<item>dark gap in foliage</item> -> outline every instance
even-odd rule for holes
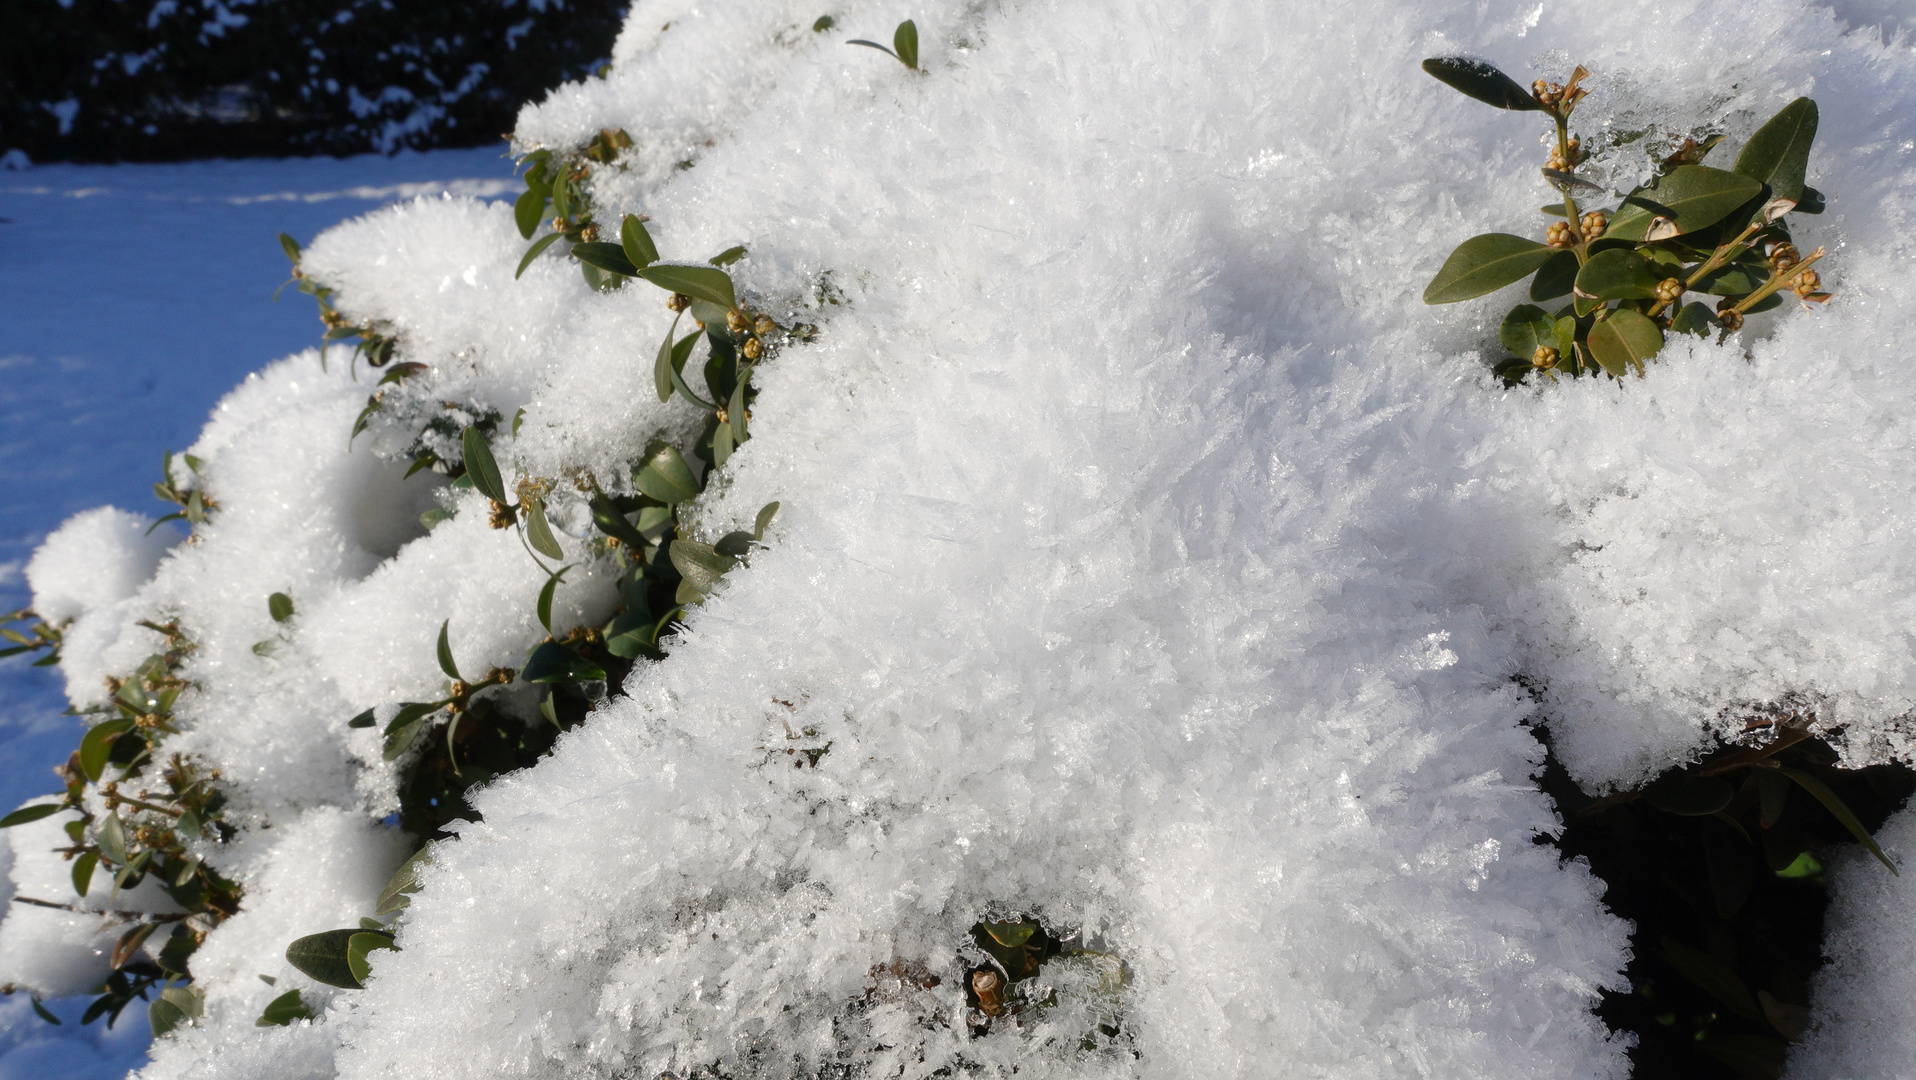
[[[1594,799],[1581,790],[1551,752],[1540,779],[1566,825],[1554,844],[1565,858],[1584,858],[1607,887],[1603,899],[1608,910],[1634,923],[1628,992],[1605,992],[1597,1013],[1611,1028],[1637,1037],[1631,1056],[1636,1080],[1774,1080],[1807,1021],[1810,980],[1820,965],[1825,913],[1830,901],[1826,868],[1839,847],[1859,845],[1851,830],[1813,788],[1818,785],[1851,813],[1857,826],[1871,834],[1916,791],[1916,771],[1899,764],[1845,771],[1828,745],[1781,724],[1762,730],[1761,747],[1784,745],[1775,752],[1724,743],[1700,762],[1667,772],[1641,790]],[[1872,860],[1866,871],[1889,874],[1889,868]]]
[[[196,4],[140,6],[115,0],[0,0],[0,151],[19,148],[35,160],[112,161],[377,152],[486,144],[504,138],[522,103],[600,68],[623,21],[627,4],[618,0],[469,0],[441,4],[395,3],[390,0],[276,0],[217,8]]]

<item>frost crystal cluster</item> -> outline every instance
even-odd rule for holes
[[[443,698],[439,628],[463,671],[521,667],[546,634],[536,612],[545,574],[480,493],[406,467],[422,448],[454,461],[461,429],[486,422],[507,490],[540,483],[569,572],[550,600],[558,631],[614,617],[618,572],[579,486],[621,490],[656,439],[688,447],[704,414],[656,394],[654,356],[675,314],[644,281],[596,290],[560,244],[514,276],[526,247],[509,201],[418,199],[338,226],[306,246],[301,270],[415,370],[353,432],[376,382],[340,348],[278,360],[231,392],[167,481],[201,520],[161,559],[123,512],[82,514],[49,539],[30,571],[43,616],[66,618],[62,665],[76,707],[95,707],[178,627],[168,751],[218,770],[226,834],[188,847],[243,898],[191,958],[203,1004],[156,1044],[146,1078],[1191,1076],[1621,1078],[1628,1049],[1592,1013],[1600,988],[1621,988],[1629,927],[1601,909],[1601,882],[1535,839],[1561,827],[1536,782],[1542,717],[1568,770],[1591,790],[1633,786],[1777,702],[1808,708],[1851,763],[1916,758],[1916,329],[1916,54],[1806,3],[1086,3],[640,0],[605,77],[563,87],[519,116],[516,148],[574,155],[609,131],[631,140],[578,181],[601,224],[643,214],[661,252],[692,263],[743,244],[728,271],[753,309],[817,331],[756,371],[751,434],[681,518],[681,535],[710,543],[782,504],[760,547],[543,760],[477,792],[478,820],[450,825],[360,991],[318,985],[284,960],[292,940],[367,918],[408,847],[389,825],[411,758],[385,759],[380,732],[404,702]],[[1837,302],[1758,315],[1725,341],[1673,336],[1650,377],[1503,390],[1483,364],[1498,318],[1486,304],[1419,305],[1433,249],[1536,212],[1531,146],[1418,71],[1428,55],[1493,55],[1511,70],[1553,43],[1575,43],[1599,90],[1578,117],[1619,175],[1631,146],[1714,126],[1738,143],[1789,100],[1814,93],[1823,113],[1809,178],[1830,202],[1798,241],[1836,251]],[[1907,966],[1916,882],[1843,866],[1818,1028],[1791,1061],[1797,1076],[1889,1075],[1916,1014]],[[96,986],[120,933],[98,915],[13,903],[0,927],[0,980],[54,995]],[[1058,940],[1020,1011],[991,1020],[978,925],[1034,920]],[[8,831],[15,894],[70,900],[64,812]],[[152,881],[115,896],[104,872],[78,907],[174,912]],[[916,67],[846,44],[914,20]],[[256,1028],[269,1003],[295,988],[316,1017]],[[542,725],[536,697],[519,682],[492,692],[505,713]]]

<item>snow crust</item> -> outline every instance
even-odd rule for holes
[[[351,314],[398,327],[404,359],[430,365],[348,446],[369,383],[309,353],[275,363],[227,397],[193,450],[219,511],[130,596],[77,613],[64,666],[77,704],[154,648],[137,617],[175,617],[195,643],[180,747],[222,764],[243,837],[209,856],[248,882],[246,906],[198,954],[209,1020],[156,1046],[149,1077],[846,1075],[1622,1077],[1626,1048],[1590,1013],[1600,987],[1620,988],[1628,928],[1600,909],[1600,882],[1533,841],[1560,826],[1534,783],[1542,718],[1572,774],[1592,788],[1634,785],[1770,703],[1808,707],[1854,763],[1913,758],[1911,354],[1916,54],[1806,3],[1203,5],[849,3],[822,34],[797,4],[637,4],[606,79],[564,88],[520,116],[519,141],[563,149],[623,126],[636,149],[593,182],[601,220],[643,211],[670,260],[750,246],[733,273],[754,305],[822,328],[761,371],[753,434],[697,508],[708,537],[783,503],[767,548],[548,760],[479,794],[483,819],[443,844],[365,991],[328,995],[320,1022],[254,1030],[284,943],[362,915],[400,850],[369,823],[395,807],[394,772],[349,717],[441,686],[431,644],[443,619],[462,667],[513,666],[543,634],[531,612],[543,575],[472,497],[428,533],[416,515],[455,496],[403,471],[407,409],[520,419],[494,446],[508,480],[589,473],[612,485],[652,438],[688,435],[695,417],[650,392],[650,358],[672,319],[649,286],[598,296],[557,256],[512,279],[522,248],[505,203],[424,198],[342,225],[311,244],[304,265]],[[1797,241],[1830,246],[1831,306],[1757,321],[1727,344],[1673,345],[1645,379],[1499,391],[1483,369],[1506,298],[1428,309],[1415,296],[1450,246],[1477,231],[1541,229],[1535,125],[1455,96],[1416,70],[1425,55],[1484,53],[1527,81],[1524,60],[1573,43],[1597,77],[1581,120],[1618,178],[1648,166],[1618,131],[1720,124],[1737,143],[1790,97],[1812,92],[1824,116],[1810,178],[1832,201]],[[1124,959],[1123,989],[1059,967],[1054,1008],[972,1039],[958,984],[973,922],[1025,914]],[[1845,1003],[1905,976],[1869,956],[1898,909],[1845,872],[1824,1031],[1910,1022],[1910,995],[1884,995],[1880,1020]],[[559,592],[555,627],[606,618],[611,570],[589,559],[576,506],[559,501],[576,570]],[[1795,1068],[1893,1072],[1891,1038],[1812,1044]],[[925,74],[843,40],[880,38],[907,15],[918,23]],[[121,542],[73,532],[73,559]],[[289,624],[268,618],[271,591],[295,598]]]

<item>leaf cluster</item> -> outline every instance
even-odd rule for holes
[[[1811,266],[1823,256],[1821,249],[1801,258],[1791,241],[1786,214],[1821,212],[1824,197],[1804,182],[1818,119],[1816,104],[1806,97],[1789,103],[1752,136],[1728,170],[1703,164],[1719,140],[1689,141],[1663,162],[1655,176],[1610,204],[1605,189],[1577,174],[1583,151],[1569,129],[1585,72],[1579,67],[1564,87],[1539,81],[1530,91],[1483,61],[1451,57],[1426,60],[1425,71],[1468,96],[1506,110],[1542,112],[1554,122],[1556,146],[1541,175],[1559,196],[1541,212],[1556,219],[1543,242],[1510,233],[1489,233],[1468,239],[1451,253],[1423,293],[1426,304],[1462,302],[1529,278],[1529,303],[1513,307],[1499,326],[1499,342],[1514,355],[1495,363],[1496,372],[1513,383],[1538,370],[1549,376],[1642,373],[1672,333],[1728,335],[1742,326],[1744,316],[1780,306],[1786,288],[1807,304],[1828,301]],[[1683,299],[1693,292],[1717,299],[1716,305]],[[1569,298],[1552,311],[1536,305]]]
[[[891,47],[865,39],[850,39],[846,44],[871,48],[886,53],[911,70],[922,72],[919,63],[919,46],[917,30],[914,21],[907,19],[896,26]],[[814,30],[823,29],[815,24]]]
[[[0,615],[0,637],[11,643],[0,648],[0,658],[45,650],[46,654],[35,660],[31,666],[40,667],[56,666],[59,662],[62,628],[49,624],[28,607]]]

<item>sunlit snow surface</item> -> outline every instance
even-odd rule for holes
[[[320,332],[311,300],[289,290],[276,305],[270,298],[288,270],[274,235],[283,230],[305,240],[347,216],[417,194],[493,195],[515,183],[500,147],[392,157],[207,162],[109,167],[50,165],[0,173],[0,288],[0,468],[9,480],[0,491],[0,608],[29,602],[21,569],[36,545],[68,515],[106,502],[153,517],[163,512],[151,492],[164,450],[189,446],[218,398],[263,361],[311,346]],[[88,998],[49,1004],[67,1023],[56,1028],[33,1016],[23,994],[0,1005],[0,1079],[21,1080],[118,1076],[143,1059],[148,1026],[136,1005],[108,1035],[100,1022],[82,1029],[77,1020]],[[81,728],[67,717],[57,675],[11,659],[0,665],[0,810],[59,787],[49,768],[70,754]]]
[[[820,339],[765,366],[751,441],[700,505],[702,536],[784,503],[765,549],[550,760],[481,794],[484,819],[444,845],[366,991],[315,990],[280,959],[285,942],[364,912],[396,851],[368,822],[394,807],[393,771],[348,716],[438,689],[432,635],[444,619],[461,665],[517,664],[536,640],[537,567],[475,504],[419,539],[409,517],[433,493],[392,459],[412,436],[387,413],[348,451],[365,387],[306,353],[249,376],[193,445],[220,513],[134,594],[100,599],[72,624],[64,671],[79,702],[152,648],[135,618],[174,613],[197,643],[177,746],[223,764],[242,838],[208,856],[248,882],[248,906],[196,955],[208,1019],[165,1043],[149,1077],[649,1076],[717,1065],[722,1075],[1321,1076],[1621,1076],[1625,1050],[1588,1012],[1599,986],[1620,986],[1626,928],[1598,908],[1599,882],[1532,841],[1557,823],[1533,784],[1532,683],[1570,770],[1593,787],[1626,785],[1692,754],[1751,705],[1808,694],[1854,761],[1911,755],[1916,685],[1916,391],[1907,373],[1916,316],[1916,56],[1806,3],[841,3],[821,35],[810,3],[640,3],[605,79],[565,88],[521,116],[519,139],[565,149],[622,126],[637,147],[594,185],[602,218],[643,211],[668,258],[695,260],[745,242],[735,275],[753,304],[821,325]],[[1620,148],[1595,166],[1622,182],[1647,166],[1629,131],[1721,125],[1735,143],[1796,94],[1818,97],[1824,122],[1810,177],[1832,203],[1797,239],[1829,246],[1830,308],[1758,321],[1730,344],[1675,344],[1645,379],[1500,392],[1480,364],[1508,296],[1430,310],[1415,298],[1444,252],[1474,231],[1540,231],[1537,122],[1460,99],[1416,70],[1425,55],[1489,54],[1526,81],[1562,47],[1596,72],[1580,129]],[[353,316],[388,320],[427,375],[416,400],[525,417],[495,448],[511,479],[591,472],[609,486],[654,435],[685,433],[691,413],[655,400],[648,362],[671,317],[648,286],[595,296],[559,255],[513,278],[522,245],[504,203],[431,197],[367,216],[316,240],[305,263]],[[968,1038],[955,953],[976,919],[1023,914],[1087,931],[1128,964],[1119,1044],[1085,1047],[1102,1003],[1062,978],[1056,1009]],[[553,501],[575,569],[554,605],[562,627],[607,616],[606,571],[564,486]],[[84,520],[59,533],[36,570],[48,595],[81,596],[62,568],[88,549],[131,565],[123,534]],[[917,20],[925,74],[842,42]],[[289,984],[326,1008],[322,1023],[261,1031],[252,1018]],[[1867,911],[1916,907],[1900,878],[1838,912],[1843,942],[1870,940]],[[0,925],[0,960],[50,982],[70,969],[27,966],[20,927]],[[941,975],[930,991],[885,975],[903,963]],[[264,609],[276,589],[300,605],[283,628]],[[829,747],[812,769],[782,750]]]

